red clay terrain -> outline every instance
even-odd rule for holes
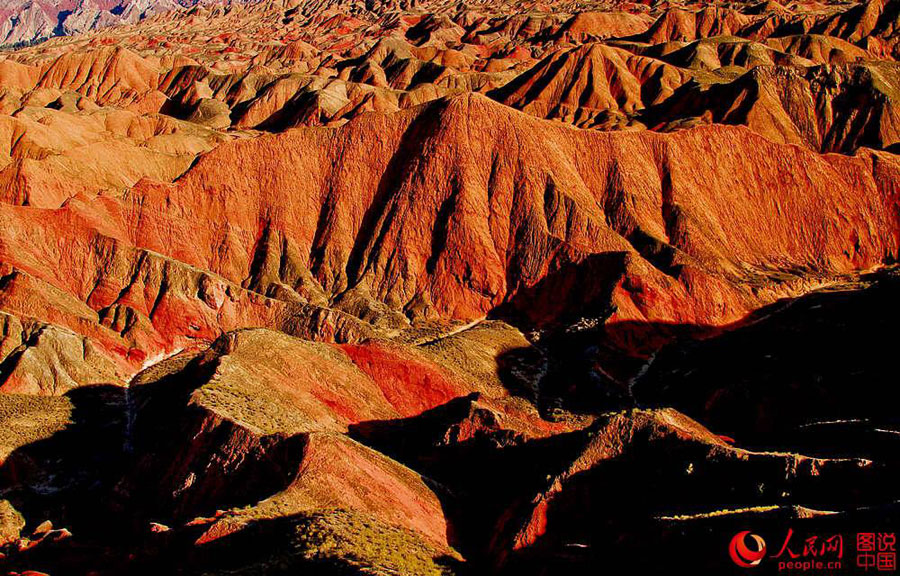
[[[727,554],[732,535],[748,529],[765,537],[773,556],[789,527],[799,535],[844,533],[848,568],[856,532],[896,531],[900,424],[892,409],[900,227],[900,3],[886,0],[810,2],[444,2],[254,1],[0,2],[0,377],[0,573],[23,574],[400,574],[404,575],[666,573],[685,565],[715,575],[738,570]]]

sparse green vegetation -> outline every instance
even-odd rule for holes
[[[49,437],[66,427],[70,422],[73,407],[69,399],[64,397],[35,396],[14,394],[0,394],[0,461],[4,460],[11,453],[18,448]]]
[[[25,525],[25,521],[22,515],[6,500],[0,500],[0,546],[4,545],[18,538]]]
[[[369,517],[343,510],[313,513],[296,523],[292,552],[306,560],[344,563],[368,574],[440,575],[451,573],[447,566],[442,566],[435,561],[441,554],[429,546],[414,532],[400,528],[387,526]]]
[[[235,333],[232,349],[219,360],[214,375],[193,393],[193,401],[224,417],[261,434],[293,434],[323,430],[345,431],[347,419],[340,414],[364,414],[370,419],[391,417],[397,415],[370,379],[339,350],[326,344],[310,342],[269,330],[247,330]]]
[[[234,576],[317,574],[384,576],[448,576],[455,573],[454,566],[460,563],[459,557],[436,550],[425,542],[415,532],[383,524],[372,517],[342,509],[333,509],[295,516],[290,519],[288,528],[279,524],[273,541],[265,536],[274,526],[259,525],[254,538],[262,537],[268,547],[262,556],[226,574]],[[221,575],[227,572],[216,571],[206,573]]]

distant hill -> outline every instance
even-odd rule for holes
[[[3,0],[0,4],[0,46],[18,46],[31,44],[55,36],[69,35],[124,23],[133,23],[158,13],[196,4],[196,0]]]

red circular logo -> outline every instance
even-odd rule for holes
[[[750,533],[750,531],[743,531],[736,534],[732,539],[729,546],[729,553],[734,563],[741,567],[748,568],[757,566],[765,556],[766,552],[766,544],[762,537],[758,535]],[[750,540],[754,541],[756,550],[751,550],[747,545],[748,535]]]

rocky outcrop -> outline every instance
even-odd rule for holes
[[[17,111],[13,116],[0,118],[0,130],[7,144],[5,149],[0,149],[0,198],[4,203],[34,206],[40,208],[57,208],[74,196],[102,192],[117,195],[143,178],[169,182],[181,175],[199,154],[209,150],[224,138],[207,130],[163,116],[141,116],[126,111],[94,110],[73,114],[46,108],[26,107]]]
[[[0,313],[0,325],[4,334],[2,344],[6,351],[0,359],[0,377],[3,381],[0,392],[6,393],[58,395],[80,385],[122,383],[122,377],[114,363],[96,349],[90,339],[50,325],[27,321],[23,323],[13,316]]]
[[[345,436],[349,424],[411,415],[461,394],[462,382],[440,395],[437,379],[449,380],[436,367],[426,368],[424,374],[410,368],[404,377],[394,372],[400,363],[375,345],[345,348],[312,343],[259,329],[228,334],[199,356],[173,358],[141,374],[132,385],[134,417],[132,448],[139,455],[133,474],[127,474],[117,492],[143,502],[138,518],[167,518],[184,521],[220,510],[214,519],[193,522],[203,527],[197,543],[207,545],[266,520],[340,509],[373,518],[377,525],[400,527],[419,535],[438,551],[449,552],[447,528],[439,499],[422,479],[408,468]],[[424,377],[432,399],[419,394],[396,396],[398,383]]]
[[[667,129],[704,122],[744,125],[774,141],[803,145],[820,151],[851,153],[864,146],[879,149],[888,149],[897,143],[896,111],[898,68],[895,63],[867,63],[814,67],[803,71],[779,66],[773,67],[760,66],[728,83],[704,87],[696,84],[688,86],[656,109],[648,111],[645,120],[649,126]]]
[[[491,93],[491,97],[510,106],[540,117],[561,120],[582,127],[602,126],[618,115],[630,116],[641,109],[664,100],[689,79],[689,74],[659,61],[634,55],[624,50],[597,44],[587,44],[580,47],[552,54],[535,66],[506,85]]]

